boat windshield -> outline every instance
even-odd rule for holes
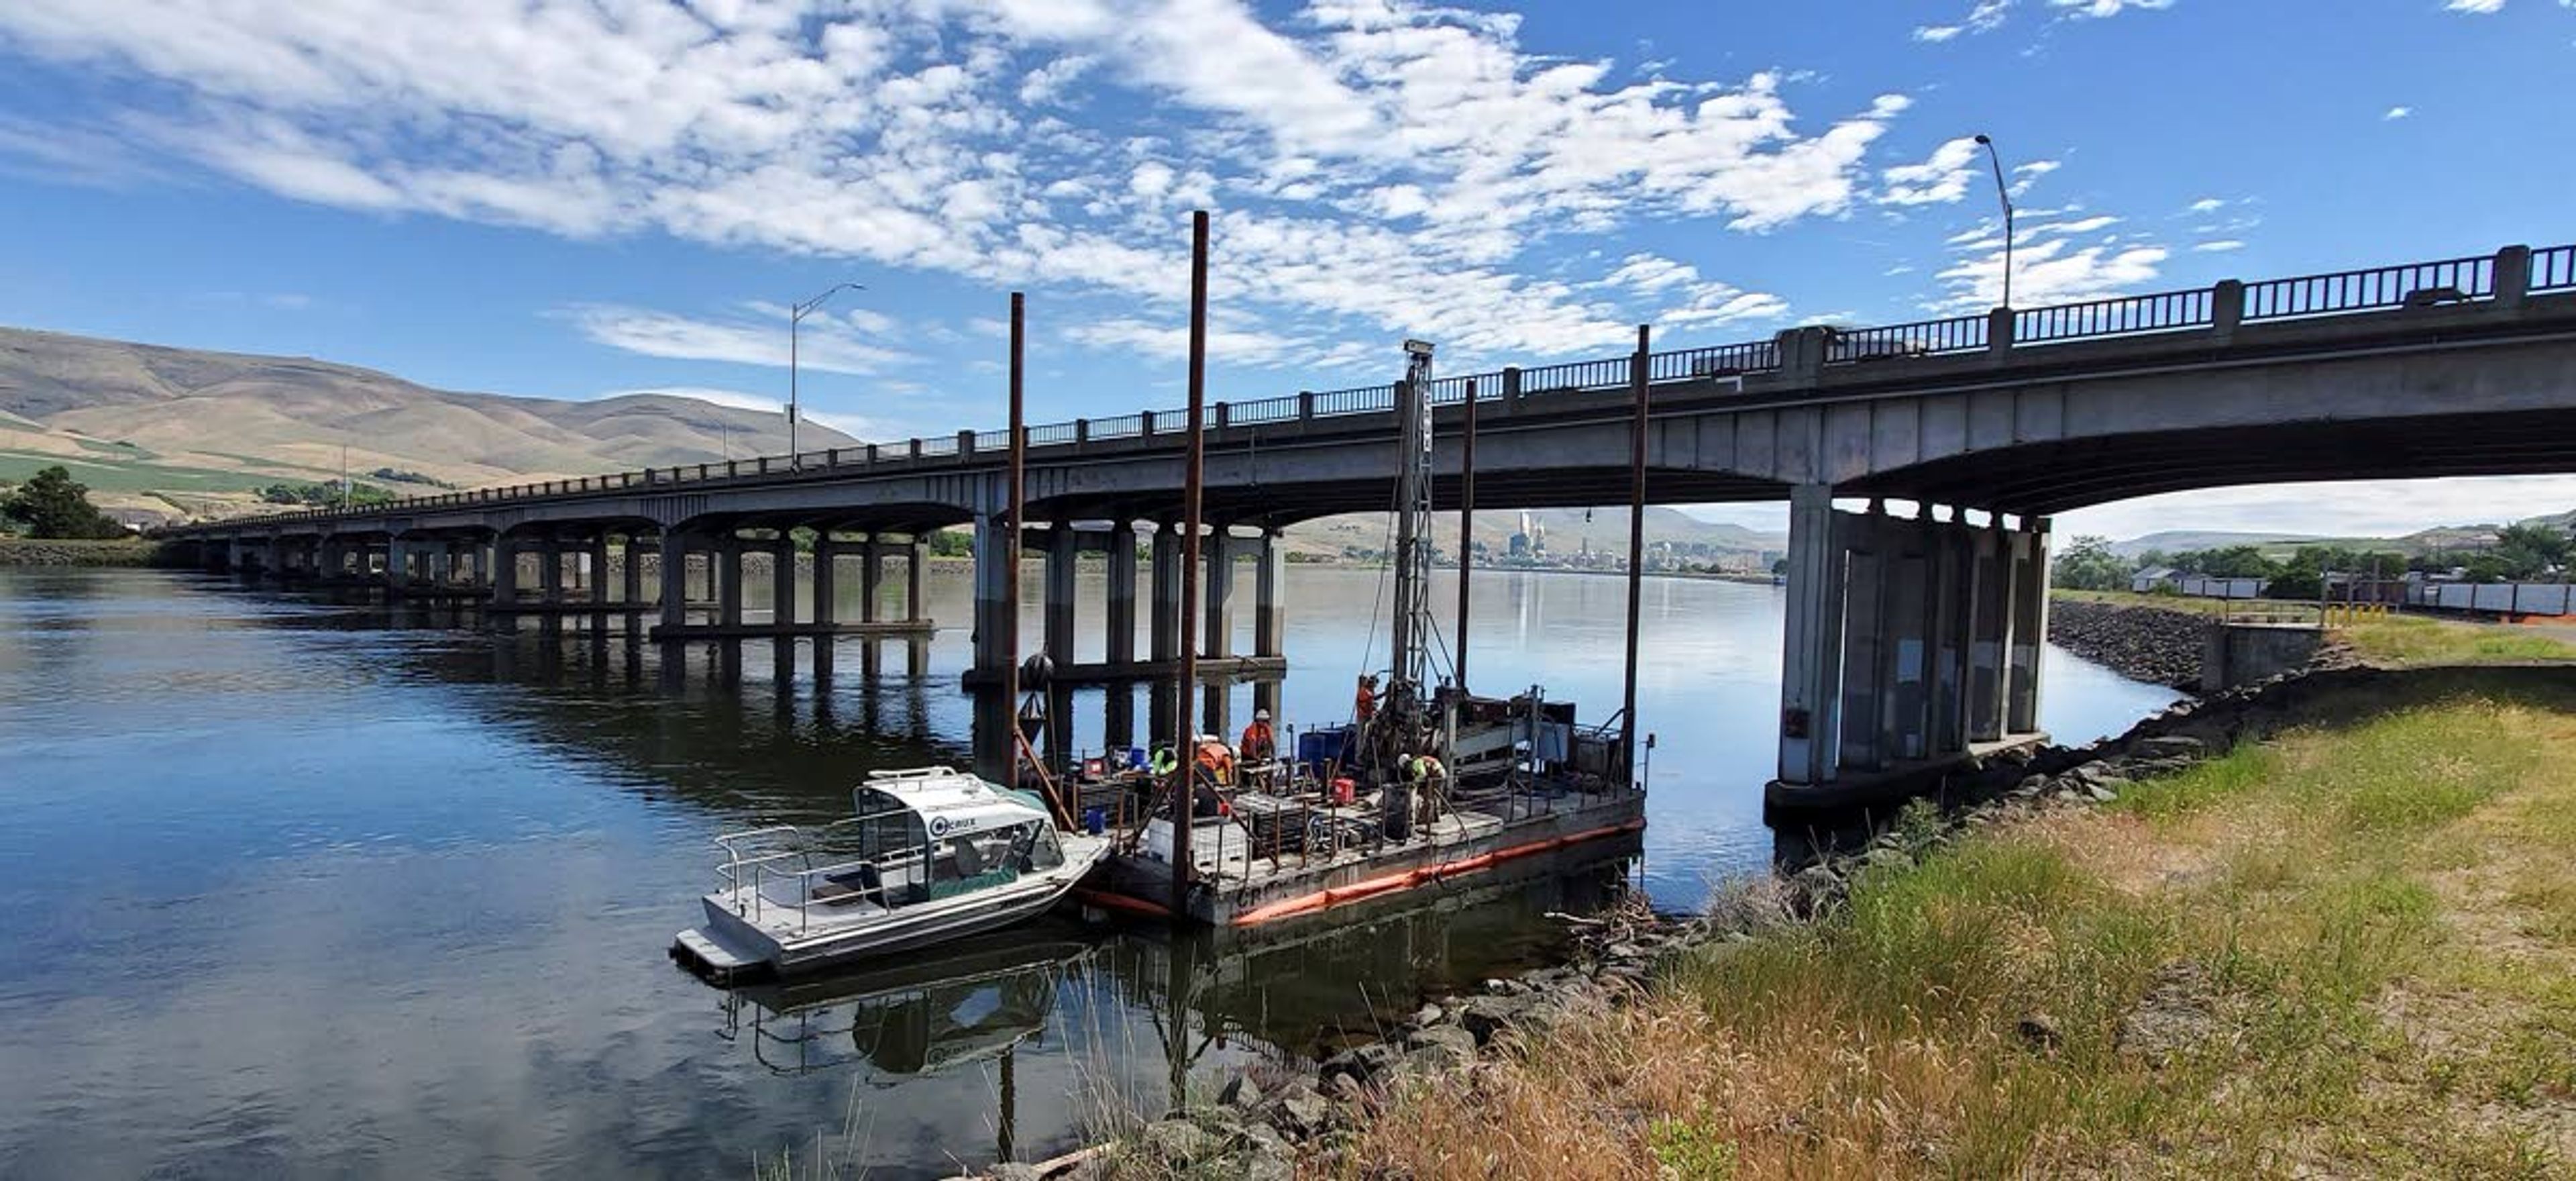
[[[890,796],[872,792],[863,794],[863,803],[876,805],[865,809],[848,824],[859,855],[873,861],[882,862],[918,858],[929,843],[923,817]]]
[[[1040,872],[1057,868],[1064,864],[1064,857],[1052,824],[1038,823],[1024,826],[1022,835],[1014,841],[1013,852],[1015,860],[1029,872]]]

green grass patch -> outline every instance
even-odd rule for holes
[[[111,462],[31,452],[0,450],[0,481],[22,482],[48,466],[65,466],[73,478],[97,492],[233,492],[254,491],[276,481],[275,476],[146,462]]]
[[[2354,622],[2335,631],[2357,653],[2375,662],[2394,665],[2481,664],[2576,659],[2576,647],[2552,636],[2519,630],[2509,625],[2471,623],[2405,615],[2389,615]]]
[[[2267,782],[2277,770],[2278,755],[2268,748],[2246,744],[2218,758],[2202,761],[2181,772],[2143,781],[2122,792],[2114,806],[2121,810],[2150,819],[2169,819],[2189,815],[2216,801],[2234,797]]]

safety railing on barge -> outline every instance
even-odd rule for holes
[[[1840,366],[1896,359],[1940,357],[2086,341],[2466,303],[2517,302],[2529,294],[2576,291],[2576,244],[2540,248],[2508,247],[2493,255],[2462,257],[2122,297],[1884,326],[1828,329],[1822,365]],[[858,446],[412,497],[362,507],[324,508],[227,520],[214,527],[230,529],[478,506],[504,502],[796,476],[839,474],[992,453],[1007,447],[1008,431],[996,430]],[[1634,379],[1634,354],[1438,379],[1431,392],[1435,404],[1482,402],[1626,388]],[[1205,425],[1220,429],[1388,412],[1394,407],[1394,386],[1376,385],[1208,406]],[[1726,381],[1781,369],[1780,342],[1776,339],[1649,353],[1645,365],[1651,382]],[[1027,428],[1031,448],[1078,447],[1097,440],[1151,438],[1185,431],[1186,411],[1160,410],[1103,419],[1044,424]]]

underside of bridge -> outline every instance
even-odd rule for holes
[[[2534,411],[2451,417],[2308,421],[2212,430],[2153,432],[2020,444],[1874,474],[1836,487],[1838,496],[1921,500],[2045,516],[2106,502],[2176,491],[2266,483],[2562,473],[2576,470],[2576,412]]]

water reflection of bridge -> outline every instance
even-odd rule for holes
[[[450,642],[395,647],[382,655],[400,671],[450,684],[511,684],[525,695],[472,701],[488,718],[550,745],[581,750],[627,779],[656,779],[745,820],[809,819],[846,812],[845,790],[857,767],[970,763],[980,728],[1008,725],[1009,711],[959,689],[935,669],[931,635],[846,636],[805,645],[792,638],[711,638],[654,644],[613,617],[566,615],[514,616],[451,600],[386,599],[363,589],[315,588],[298,592],[297,601],[316,610],[253,617],[267,625],[312,630],[437,632]],[[1103,747],[1125,747],[1173,725],[1175,687],[1167,681],[1103,686],[1058,684],[1046,689],[1047,751],[1072,751],[1095,736]],[[1279,710],[1277,670],[1206,678],[1198,715],[1207,730],[1230,733],[1233,688],[1249,683],[1254,707]]]

